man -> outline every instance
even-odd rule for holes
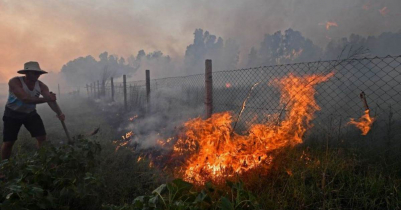
[[[3,160],[10,157],[13,145],[17,139],[19,131],[21,126],[24,125],[31,135],[31,136],[36,138],[38,147],[40,147],[46,140],[46,132],[41,118],[36,111],[36,104],[47,103],[54,112],[59,113],[57,116],[60,120],[64,121],[65,117],[61,112],[55,102],[56,100],[56,95],[48,90],[50,89],[42,82],[37,79],[42,75],[48,73],[41,69],[38,62],[31,61],[24,64],[24,69],[17,72],[26,76],[16,77],[12,78],[9,82],[9,96],[7,101],[3,118],[4,123],[3,136],[3,142],[1,155]],[[39,97],[41,95],[44,97]]]

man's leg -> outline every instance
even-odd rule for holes
[[[42,144],[46,142],[46,135],[42,136],[40,136],[36,137],[37,141],[37,147],[40,148],[42,147],[40,146],[44,145]]]
[[[46,140],[46,133],[44,125],[42,120],[40,116],[36,113],[35,113],[27,119],[24,123],[24,125],[31,134],[31,136],[37,139],[37,147],[40,148]]]
[[[17,139],[20,128],[22,124],[20,120],[9,117],[3,116],[3,142],[1,150],[1,154],[2,160],[10,158],[12,150],[12,148],[14,144]]]
[[[6,141],[8,142],[3,142],[2,146],[1,153],[2,160],[9,159],[11,155],[13,144],[14,146],[15,141]]]

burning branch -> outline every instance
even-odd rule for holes
[[[360,99],[362,100],[365,110],[365,114],[358,120],[360,121],[355,121],[354,118],[350,118],[350,122],[348,124],[354,125],[362,131],[362,134],[360,135],[367,135],[367,134],[371,128],[372,125],[375,119],[376,118],[370,117],[369,111],[369,107],[367,103],[366,96],[364,92],[361,92],[360,95]]]
[[[242,114],[246,106],[246,103],[248,99],[249,99],[253,89],[261,82],[258,82],[254,84],[249,91],[249,92],[246,99],[243,102],[242,107],[239,113],[235,123],[233,127],[232,133],[233,132],[234,132],[235,129],[238,122],[239,121]]]

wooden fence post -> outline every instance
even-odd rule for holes
[[[90,97],[93,97],[93,86],[92,88],[93,84],[91,82],[89,86],[90,88]]]
[[[61,97],[60,90],[60,85],[58,83],[58,97],[60,98]]]
[[[149,106],[150,100],[150,70],[146,70],[146,90],[147,102],[147,106]]]
[[[94,92],[92,93],[94,93],[93,98],[96,98],[97,96],[96,86],[96,82],[93,82],[93,88]]]
[[[100,89],[100,83],[98,79],[97,82],[97,98],[100,98],[101,94]]]
[[[111,77],[111,98],[114,103],[114,86],[113,77]]]
[[[208,59],[206,60],[205,61],[205,83],[206,93],[205,97],[206,113],[206,118],[210,118],[213,112],[213,89],[212,70],[212,60]]]
[[[105,84],[105,80],[102,80],[102,90],[101,88],[102,92],[101,93],[103,94],[100,94],[104,97],[106,95]]]
[[[123,75],[123,83],[124,99],[124,108],[126,112],[127,110],[127,90],[126,79],[126,75]]]
[[[129,85],[128,94],[130,106],[132,106],[133,102],[133,98],[132,93],[133,93],[132,89],[132,85],[130,83]]]

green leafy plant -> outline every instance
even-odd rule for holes
[[[171,182],[161,185],[152,192],[152,195],[146,196],[139,196],[135,198],[131,206],[119,206],[104,205],[103,208],[110,210],[121,210],[130,209],[141,210],[150,209],[148,210],[165,209],[192,210],[203,209],[221,209],[225,210],[244,209],[259,209],[259,206],[254,195],[250,192],[244,189],[244,186],[242,182],[227,182],[227,186],[229,187],[229,192],[217,188],[210,183],[206,183],[203,189],[198,192],[193,185],[180,179],[176,179]],[[231,195],[229,196],[223,196],[225,195]]]
[[[100,205],[99,200],[94,198],[98,197],[97,189],[103,186],[103,182],[101,178],[95,174],[96,159],[95,157],[101,150],[100,144],[82,139],[73,146],[68,145],[57,148],[51,145],[47,145],[43,147],[31,156],[25,155],[1,162],[0,168],[7,178],[6,182],[2,183],[1,190],[1,201],[0,205],[1,209],[91,209]]]

